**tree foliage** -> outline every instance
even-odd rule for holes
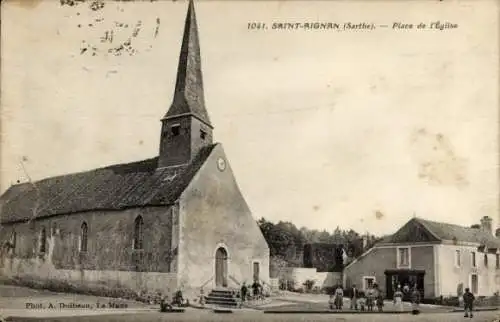
[[[261,218],[257,222],[270,248],[270,256],[284,260],[291,266],[304,266],[302,258],[305,245],[316,244],[323,244],[325,249],[329,248],[328,254],[334,253],[335,262],[335,266],[328,269],[340,271],[346,263],[344,260],[344,253],[350,259],[356,258],[363,253],[363,236],[351,229],[343,231],[340,227],[336,227],[332,233],[325,230],[320,231],[315,229],[309,229],[305,227],[297,228],[293,223],[281,221],[274,223]],[[370,234],[366,239],[367,243],[367,249],[380,239]]]

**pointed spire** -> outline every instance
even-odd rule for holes
[[[179,60],[173,103],[165,116],[165,119],[171,118],[182,115],[192,115],[208,125],[211,126],[210,120],[207,111],[205,107],[201,63],[199,39],[194,5],[193,0],[189,0],[189,5],[185,22],[184,32]]]

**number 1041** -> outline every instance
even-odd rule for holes
[[[249,22],[248,25],[248,29],[266,29],[266,27],[265,23],[257,22]]]

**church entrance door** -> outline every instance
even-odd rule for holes
[[[228,261],[227,251],[222,247],[221,247],[217,249],[215,257],[215,279],[216,287],[227,287],[228,285],[227,278],[228,272],[228,268],[227,259]]]

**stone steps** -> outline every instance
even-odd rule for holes
[[[206,298],[206,303],[209,304],[218,306],[223,307],[238,307],[239,305],[240,300],[236,297],[236,294],[230,290],[222,289],[213,289]]]

